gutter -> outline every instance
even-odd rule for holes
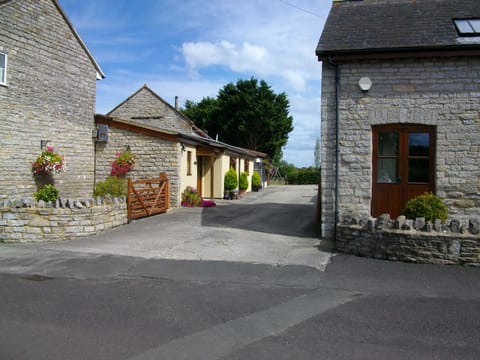
[[[328,60],[329,64],[334,67],[335,71],[335,202],[334,235],[334,240],[337,241],[337,226],[339,218],[339,106],[340,84],[340,69],[338,64],[334,62],[329,55]]]

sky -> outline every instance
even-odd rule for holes
[[[199,101],[206,96],[215,97],[224,85],[253,77],[267,82],[275,93],[285,92],[289,100],[294,129],[289,135],[288,143],[283,149],[283,159],[299,167],[313,166],[315,141],[320,137],[320,95],[321,63],[316,60],[315,49],[333,0],[134,0],[59,0],[60,4],[107,77],[97,82],[97,95],[96,112],[105,114],[145,84],[173,106],[175,101],[175,96],[179,96],[179,105],[183,106],[186,100]]]

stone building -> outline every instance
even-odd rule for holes
[[[54,181],[62,196],[83,196],[92,194],[94,183],[94,143],[92,139],[94,124],[96,81],[104,77],[101,69],[56,0],[2,0],[0,4],[0,166],[1,173],[0,190],[0,198],[13,197],[31,197],[38,187],[32,176],[31,165],[41,151],[41,144],[53,146],[57,152],[64,156],[67,170],[55,176]]]
[[[98,141],[96,145],[96,181],[103,181],[109,175],[112,162],[116,154],[128,148],[135,154],[138,160],[133,171],[127,176],[134,180],[139,179],[157,177],[161,171],[167,173],[171,186],[171,205],[177,207],[180,203],[181,193],[189,186],[196,188],[202,197],[209,198],[222,198],[224,194],[224,174],[232,166],[240,173],[246,171],[249,175],[249,190],[251,190],[251,179],[255,160],[266,155],[213,140],[204,132],[194,125],[192,121],[178,111],[145,85],[107,114],[94,116],[98,127],[107,126],[107,141]]]
[[[178,98],[176,98],[175,108],[153,91],[146,85],[146,84],[137,91],[110,111],[107,116],[119,118],[132,121],[161,129],[166,129],[173,130],[187,134],[196,134],[203,137],[209,137],[206,133],[194,125],[194,123],[180,112],[178,110]]]
[[[480,215],[480,3],[476,0],[359,0],[334,1],[316,50],[317,59],[322,62],[322,148],[321,213],[322,237],[334,239],[336,226],[344,215],[375,216],[388,212],[393,218],[399,215],[407,200],[425,192],[432,192],[441,197],[448,207],[450,215]]]

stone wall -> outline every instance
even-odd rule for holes
[[[434,223],[426,223],[424,218],[419,218],[414,221],[406,219],[402,216],[395,220],[391,220],[387,214],[377,218],[367,218],[346,216],[337,228],[336,249],[340,252],[373,258],[421,263],[454,264],[480,266],[480,217],[465,217],[453,218],[442,224],[438,220]]]
[[[53,2],[49,0],[4,1],[0,6],[0,51],[8,55],[7,86],[0,85],[0,167],[2,174],[0,185],[0,199],[12,197],[28,197],[38,190],[31,173],[31,165],[41,151],[40,144],[42,140],[50,140],[55,150],[64,156],[67,168],[65,172],[55,176],[55,185],[60,191],[61,196],[77,197],[92,193],[94,181],[94,148],[92,137],[94,122],[96,75],[96,68]]]
[[[76,200],[61,198],[54,203],[35,202],[31,199],[15,200],[3,200],[0,204],[0,242],[6,243],[19,242],[59,241],[97,234],[102,231],[127,223],[127,207],[125,198],[116,198],[106,197],[97,199]]]
[[[181,151],[180,144],[176,142],[164,140],[154,136],[150,136],[109,126],[108,143],[98,143],[96,146],[96,183],[103,181],[110,175],[111,165],[117,154],[125,150],[128,144],[132,152],[137,158],[134,169],[126,175],[134,180],[150,178],[158,178],[161,172],[165,172],[170,182],[170,206],[174,207],[179,205],[180,187],[180,176],[179,176],[181,157]]]
[[[192,133],[192,124],[187,120],[176,110],[157,95],[151,91],[148,87],[144,86],[138,91],[108,114],[108,116],[115,117],[122,119],[130,120],[150,126],[166,130],[172,130],[190,134]]]
[[[339,64],[340,72],[339,140],[340,154],[339,179],[339,214],[352,211],[366,215],[370,215],[372,178],[372,125],[404,123],[432,125],[436,127],[436,151],[435,178],[436,194],[441,197],[452,215],[480,215],[480,170],[478,158],[480,151],[480,58],[434,58],[347,62]],[[323,62],[322,88],[322,237],[332,238],[334,228],[335,174],[335,68]],[[368,77],[374,82],[369,92],[362,92],[357,85],[360,77]]]

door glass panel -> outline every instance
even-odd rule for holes
[[[409,133],[408,136],[409,152],[409,156],[429,156],[430,138],[430,133]]]
[[[381,158],[377,160],[377,183],[394,183],[398,182],[398,174],[397,159],[393,158],[381,159]]]
[[[396,183],[398,179],[398,166],[399,144],[399,132],[380,132],[378,135],[378,145],[377,168],[377,183]]]
[[[408,164],[409,168],[408,169],[408,182],[413,183],[429,183],[429,159],[413,159],[409,159]]]
[[[398,156],[399,133],[395,132],[379,133],[378,156]]]

